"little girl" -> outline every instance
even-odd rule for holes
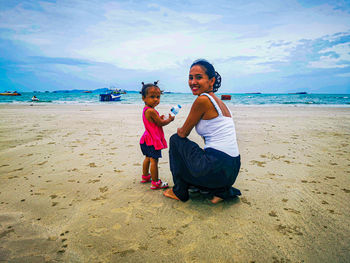
[[[140,147],[145,158],[143,162],[143,174],[141,183],[146,183],[151,181],[151,189],[159,189],[168,187],[168,182],[162,182],[158,177],[158,159],[161,158],[161,149],[167,148],[167,143],[164,137],[164,133],[162,127],[168,124],[174,120],[174,117],[169,114],[169,118],[164,119],[164,115],[160,116],[158,112],[154,108],[159,104],[161,92],[159,87],[157,86],[158,82],[157,80],[156,82],[147,84],[142,83],[142,91],[141,89],[142,99],[145,104],[142,115],[145,131],[140,140]]]

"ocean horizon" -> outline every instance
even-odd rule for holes
[[[296,106],[300,105],[317,106],[327,106],[350,107],[350,94],[289,94],[277,94],[261,93],[257,94],[253,93],[216,93],[219,97],[224,94],[227,95],[231,95],[231,100],[225,100],[226,104],[230,105],[245,106],[243,105],[256,106],[270,106],[287,105]],[[120,101],[112,102],[103,102],[99,101],[99,93],[97,92],[88,93],[80,92],[67,92],[21,92],[21,96],[0,96],[0,104],[30,104],[34,103],[43,104],[129,104],[142,105],[143,102],[139,93],[135,91],[131,91],[124,94],[123,93]],[[192,104],[195,98],[191,93],[175,93],[171,92],[162,94],[160,103],[167,105],[179,104],[181,105]],[[31,100],[34,95],[39,99],[38,103]]]

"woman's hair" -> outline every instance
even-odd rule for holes
[[[215,71],[214,67],[211,63],[204,59],[198,59],[192,63],[191,68],[196,65],[198,65],[205,69],[206,74],[207,74],[209,79],[213,79],[211,78],[215,77],[215,82],[213,86],[213,92],[215,92],[220,88],[221,84],[221,77],[219,73]]]
[[[155,87],[159,89],[161,89],[158,86],[158,84],[159,80],[155,81],[154,83],[150,83],[144,84],[146,83],[142,82],[142,88],[140,92],[142,95],[142,97],[146,97],[148,92],[148,89],[151,87]]]

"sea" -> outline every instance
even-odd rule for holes
[[[290,106],[311,106],[344,107],[350,107],[350,94],[263,94],[248,94],[226,93],[224,95],[231,95],[231,100],[225,100],[225,103],[240,106],[248,105],[251,106],[279,106],[283,105]],[[131,104],[142,105],[143,103],[141,96],[138,92],[127,92],[126,94],[122,94],[121,100],[114,102],[100,102],[99,97],[99,93],[67,92],[21,92],[21,96],[0,96],[0,104],[30,104],[34,103],[45,104]],[[193,93],[166,93],[161,95],[161,104],[170,105],[181,105],[192,104],[196,97],[191,94]],[[37,102],[32,102],[31,97],[35,96],[40,100]],[[222,94],[218,93],[219,98]]]

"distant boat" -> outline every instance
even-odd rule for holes
[[[100,94],[100,101],[120,101],[121,99],[122,94],[125,94],[126,92],[119,89],[115,89],[113,90],[109,90],[104,94]]]
[[[111,94],[100,94],[100,101],[120,101],[121,99],[122,94],[121,96],[121,94],[117,95]]]
[[[7,92],[1,93],[0,94],[2,96],[20,96],[21,94],[15,91],[13,92],[5,91]]]
[[[92,91],[83,91],[83,93],[92,93]]]
[[[294,93],[287,93],[290,94],[309,94],[306,92],[296,92]]]
[[[253,92],[251,93],[244,93],[247,94],[261,94],[261,92]]]
[[[221,100],[231,100],[231,95],[221,95]]]

